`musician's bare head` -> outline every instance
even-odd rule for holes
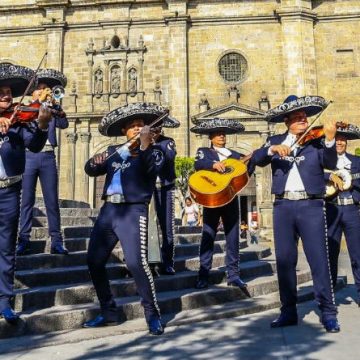
[[[337,134],[335,138],[336,140],[336,150],[339,155],[341,155],[345,153],[347,148],[347,139],[344,135],[340,134]]]
[[[285,119],[285,125],[287,126],[289,133],[296,135],[301,134],[306,130],[308,126],[308,122],[306,112],[302,110],[298,110],[298,111],[291,112]]]
[[[226,144],[226,135],[224,131],[217,131],[209,134],[209,138],[213,146],[220,147],[224,147]]]
[[[144,127],[145,124],[143,119],[139,118],[135,118],[126,122],[124,126],[121,130],[124,135],[126,135],[127,139],[129,139],[135,136],[141,131],[142,127]]]
[[[12,103],[12,92],[10,87],[5,85],[4,86],[0,86],[0,113],[2,109],[3,110],[7,109]]]

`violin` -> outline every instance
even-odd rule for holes
[[[305,135],[306,136],[301,137],[298,143],[301,146],[303,146],[309,142],[316,139],[322,138],[324,135],[323,125],[319,125],[321,126],[315,126],[310,129]],[[339,129],[346,129],[348,126],[348,124],[343,122],[337,122],[336,124],[336,128]]]
[[[42,105],[38,100],[27,105],[17,103],[13,103],[11,107],[1,114],[1,116],[12,120],[12,124],[17,122],[24,123],[32,122],[38,118],[39,110]],[[49,107],[49,108],[54,115],[57,115],[63,117],[67,115],[61,110],[57,110]]]

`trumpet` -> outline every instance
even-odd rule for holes
[[[52,90],[52,96],[53,100],[57,103],[60,103],[60,101],[65,95],[65,90],[63,86],[59,85],[55,86],[54,86]]]

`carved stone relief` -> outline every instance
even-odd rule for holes
[[[121,70],[119,66],[117,65],[116,65],[111,68],[110,85],[110,91],[114,98],[118,96],[120,92],[121,76]]]
[[[101,69],[97,69],[95,72],[94,77],[94,92],[97,97],[100,97],[103,92],[103,83],[104,79],[103,72]]]
[[[137,71],[135,68],[131,68],[128,73],[128,91],[130,95],[131,96],[135,96],[137,91],[137,80],[138,76],[137,75]]]

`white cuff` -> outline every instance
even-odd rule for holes
[[[271,149],[271,145],[268,149],[267,155],[269,156],[273,156],[274,154],[274,153]]]
[[[330,147],[334,146],[335,142],[335,137],[333,140],[329,141],[325,140],[324,142],[326,147],[328,148],[332,148]]]

